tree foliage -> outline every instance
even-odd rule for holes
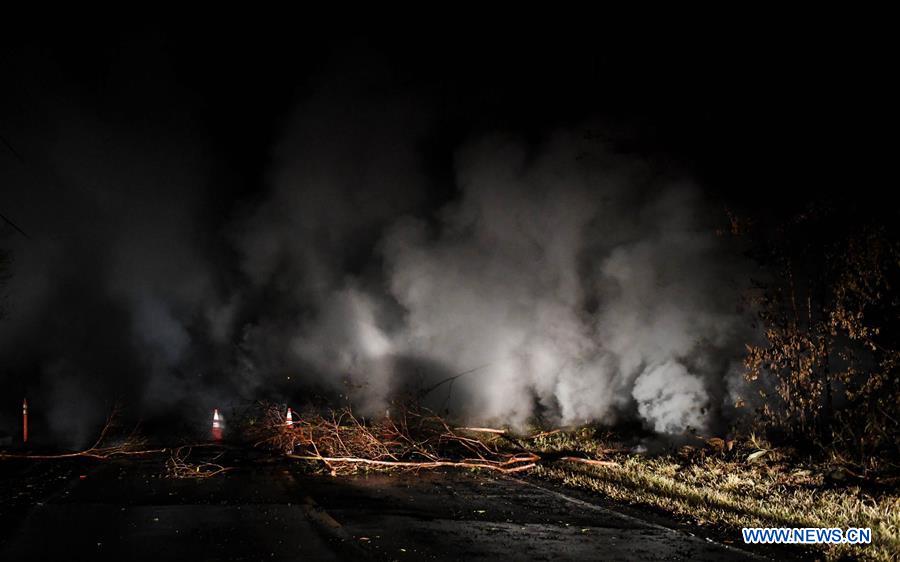
[[[754,298],[765,335],[764,341],[748,345],[745,363],[749,380],[774,382],[775,396],[763,393],[762,419],[770,426],[788,434],[793,440],[804,439],[865,463],[900,450],[900,337],[900,298],[894,289],[900,281],[900,245],[889,224],[863,217],[848,217],[831,208],[816,208],[800,214],[783,224],[757,246],[756,256],[769,275],[759,286]]]

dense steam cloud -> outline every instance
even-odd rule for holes
[[[243,241],[250,272],[268,271],[267,283],[284,283],[287,310],[302,310],[273,334],[269,323],[253,329],[252,339],[275,340],[297,363],[333,382],[349,377],[363,385],[355,398],[367,411],[382,412],[391,394],[414,384],[425,389],[457,374],[466,373],[435,392],[439,403],[473,419],[521,424],[537,414],[556,422],[609,421],[637,414],[657,431],[671,433],[706,428],[728,397],[729,378],[746,335],[739,332],[737,266],[728,260],[709,223],[699,191],[690,185],[657,177],[639,163],[610,155],[604,149],[563,133],[532,149],[514,138],[491,137],[460,149],[455,172],[459,195],[436,213],[436,221],[412,213],[399,217],[403,204],[366,206],[355,200],[369,189],[403,188],[415,182],[410,146],[379,139],[376,126],[374,143],[359,151],[364,161],[386,161],[368,175],[346,178],[340,168],[309,173],[290,166],[290,178],[298,183],[279,189],[254,221],[254,229]],[[382,265],[347,274],[348,251],[366,248],[363,262]],[[400,151],[401,157],[379,158],[384,146]],[[363,239],[341,248],[356,233],[365,233],[377,246]]]
[[[239,267],[248,282],[244,297],[253,300],[251,320],[236,327],[243,362],[240,377],[251,387],[268,377],[277,378],[285,373],[333,389],[351,372],[365,377],[374,393],[387,388],[386,373],[380,372],[371,362],[389,352],[386,337],[374,325],[385,320],[374,308],[374,290],[367,293],[360,287],[378,281],[377,244],[384,231],[397,217],[418,208],[429,186],[421,168],[417,142],[428,121],[406,94],[376,93],[363,102],[356,98],[356,91],[380,91],[379,78],[361,70],[323,84],[294,115],[285,138],[274,150],[271,193],[250,215],[234,225],[232,237],[239,256]]]
[[[228,220],[212,220],[205,211],[218,197],[202,153],[169,143],[161,130],[122,134],[97,121],[62,122],[45,162],[5,163],[4,182],[22,186],[3,201],[34,232],[32,241],[4,229],[3,240],[15,256],[14,275],[6,290],[8,317],[0,323],[0,359],[20,391],[63,406],[51,420],[62,435],[96,421],[115,397],[124,398],[146,415],[179,410],[181,415],[203,417],[214,404],[260,396],[299,401],[311,391],[348,396],[366,413],[384,413],[396,394],[435,387],[425,399],[468,419],[522,425],[534,416],[556,423],[639,419],[661,434],[710,429],[727,417],[745,334],[736,307],[743,271],[712,227],[712,213],[700,190],[684,179],[661,174],[645,163],[586,139],[575,130],[553,134],[537,143],[499,134],[479,136],[454,147],[452,179],[429,173],[420,149],[434,118],[426,103],[410,103],[410,92],[385,87],[377,73],[362,71],[323,81],[290,118],[282,141],[273,148],[264,197],[233,202]]]
[[[703,205],[695,188],[655,178],[636,164],[593,150],[565,134],[532,151],[514,139],[494,138],[473,144],[459,152],[457,175],[462,197],[441,211],[441,222],[434,230],[412,217],[395,224],[382,245],[391,294],[405,310],[403,327],[391,336],[395,353],[431,358],[455,373],[478,368],[457,381],[465,414],[481,419],[522,423],[537,412],[561,423],[613,419],[635,411],[658,432],[680,432],[688,428],[704,429],[723,401],[723,383],[741,344],[733,264],[727,265],[716,238],[702,225]]]

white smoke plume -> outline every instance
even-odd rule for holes
[[[379,246],[383,271],[339,278],[340,270],[325,269],[332,279],[311,309],[295,326],[289,349],[299,361],[334,381],[348,375],[365,386],[357,398],[366,411],[381,411],[391,394],[416,377],[424,388],[444,377],[465,372],[448,390],[445,404],[470,419],[522,425],[537,414],[559,423],[639,417],[658,433],[707,429],[728,397],[725,390],[733,360],[741,355],[744,319],[736,312],[739,265],[729,260],[714,233],[699,191],[689,184],[657,176],[640,163],[608,154],[603,148],[562,133],[536,150],[512,138],[492,137],[459,151],[456,177],[460,196],[439,211],[437,222],[411,214],[385,223]],[[310,245],[299,236],[285,243],[308,257]],[[313,278],[321,274],[325,260],[312,263]]]
[[[539,409],[563,423],[615,419],[634,410],[657,431],[673,433],[707,426],[712,397],[729,364],[715,359],[739,356],[742,320],[735,311],[739,287],[731,277],[737,270],[722,255],[719,242],[703,219],[703,205],[695,188],[652,177],[638,165],[609,156],[562,135],[533,153],[514,140],[496,138],[476,144],[460,153],[458,168],[461,200],[445,210],[439,231],[430,237],[424,225],[410,220],[394,228],[385,245],[392,294],[406,310],[404,332],[393,341],[404,352],[434,357],[456,372],[484,364],[483,368],[459,380],[469,398],[464,407],[468,416],[522,423]]]
[[[0,178],[11,187],[3,202],[34,236],[32,241],[4,229],[0,242],[14,253],[14,275],[7,287],[10,312],[0,325],[1,376],[35,404],[67,403],[59,433],[88,435],[118,397],[137,405],[138,414],[196,416],[201,427],[212,408],[242,398],[302,399],[317,391],[350,397],[365,413],[382,413],[398,393],[439,386],[427,396],[435,405],[470,419],[522,425],[534,416],[558,423],[639,419],[658,433],[711,429],[722,421],[731,394],[739,389],[739,361],[747,335],[736,305],[746,272],[712,227],[713,210],[695,185],[570,132],[536,143],[500,135],[440,149],[456,155],[453,177],[428,167],[423,148],[438,112],[368,62],[319,81],[286,126],[287,134],[272,154],[265,195],[222,203],[200,141],[165,101],[124,132],[101,119],[74,120],[72,108],[56,108],[54,145],[48,146],[37,132],[19,138],[26,165],[6,159]]]

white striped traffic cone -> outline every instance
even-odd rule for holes
[[[292,411],[290,407],[288,407],[285,420],[285,425],[288,426],[292,426],[294,422],[293,421]]]
[[[22,414],[23,412],[23,443],[27,443],[28,439],[28,408],[27,399],[23,399]]]
[[[218,441],[222,439],[222,418],[219,413],[217,409],[214,409],[212,424],[212,428],[211,433],[214,440]]]

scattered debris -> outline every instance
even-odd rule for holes
[[[215,462],[221,458],[225,451],[219,451],[210,461],[190,462],[188,460],[193,448],[189,446],[182,446],[171,451],[170,458],[166,461],[167,473],[167,478],[185,479],[204,478],[209,478],[233,469],[233,467],[226,467]]]

